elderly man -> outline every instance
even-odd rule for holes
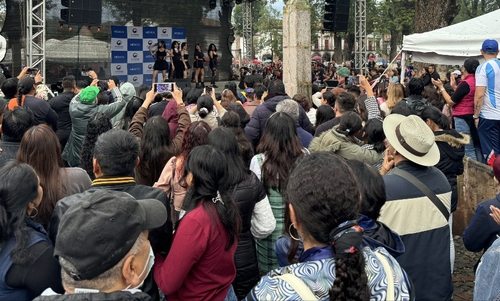
[[[39,301],[58,300],[151,300],[150,296],[140,290],[154,263],[154,254],[147,238],[149,230],[163,225],[167,219],[167,212],[164,205],[156,199],[135,200],[129,193],[101,189],[84,196],[76,203],[69,208],[61,220],[59,237],[56,244],[54,254],[58,259],[61,266],[61,270],[63,285],[66,291],[66,295],[57,295],[50,289],[46,290],[41,296],[35,299]]]
[[[450,214],[451,200],[451,187],[445,175],[434,166],[440,160],[440,153],[435,141],[433,132],[420,117],[413,115],[407,117],[396,114],[391,114],[385,118],[383,125],[384,132],[390,145],[387,149],[381,172],[385,183],[387,200],[381,210],[379,221],[384,223],[400,235],[405,245],[406,252],[396,259],[414,282],[416,300],[448,300],[452,298],[453,288],[451,275],[450,248],[450,230],[448,222]]]
[[[100,135],[96,143],[94,151],[93,170],[96,177],[92,184],[91,188],[84,192],[64,198],[57,202],[52,216],[49,236],[53,242],[57,242],[59,238],[58,230],[62,229],[60,225],[67,209],[77,203],[81,203],[81,200],[103,189],[125,192],[131,195],[137,199],[155,199],[161,202],[168,213],[167,221],[150,232],[148,237],[155,252],[158,252],[166,254],[169,250],[172,239],[172,225],[170,215],[170,205],[168,204],[166,194],[159,189],[137,184],[134,179],[134,168],[139,164],[139,143],[133,134],[121,130],[113,130]],[[158,290],[151,276],[146,279],[144,290],[155,300],[159,300]]]

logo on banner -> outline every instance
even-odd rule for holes
[[[116,70],[121,70],[122,69],[121,65],[117,65],[116,68]]]
[[[153,41],[152,40],[148,40],[148,45],[152,45],[153,43]]]
[[[134,76],[133,79],[134,82],[138,81],[138,77],[136,76]]]
[[[167,29],[164,28],[162,31],[163,34],[166,34],[167,33]]]
[[[132,31],[133,33],[137,33],[137,28],[133,28]]]
[[[138,56],[138,54],[134,52],[133,55],[134,58],[137,58]]]
[[[121,40],[117,40],[116,43],[117,45],[121,45],[122,43],[122,41]]]
[[[153,65],[151,64],[150,65],[149,63],[148,68],[150,71],[153,67]]]

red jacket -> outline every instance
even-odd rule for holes
[[[235,277],[236,271],[234,260],[234,255],[238,243],[236,239],[229,250],[224,250],[229,237],[215,209],[214,213],[217,221],[212,218],[201,204],[182,218],[174,235],[172,246],[165,261],[159,254],[155,257],[154,278],[158,286],[166,295],[166,299],[170,301],[181,300],[224,300]]]
[[[476,86],[475,74],[469,74],[463,79],[462,79],[460,83],[462,82],[466,82],[468,84],[470,92],[457,104],[453,107],[453,111],[452,115],[454,116],[458,116],[469,115],[474,114],[474,98]]]

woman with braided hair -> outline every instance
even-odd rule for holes
[[[289,176],[284,197],[286,215],[285,228],[292,240],[288,258],[294,258],[300,239],[305,250],[300,256],[297,263],[273,270],[267,274],[247,296],[246,300],[410,300],[410,281],[395,259],[382,247],[372,249],[368,247],[362,248],[363,230],[357,223],[360,207],[360,186],[355,175],[344,159],[332,154],[320,152],[298,158]]]

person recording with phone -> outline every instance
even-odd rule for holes
[[[200,121],[204,121],[210,126],[212,130],[216,128],[220,125],[220,121],[223,116],[227,112],[216,99],[215,94],[215,90],[212,88],[206,87],[204,93],[198,99],[196,105],[189,110],[191,122]],[[214,113],[214,106],[217,113],[217,117]]]

